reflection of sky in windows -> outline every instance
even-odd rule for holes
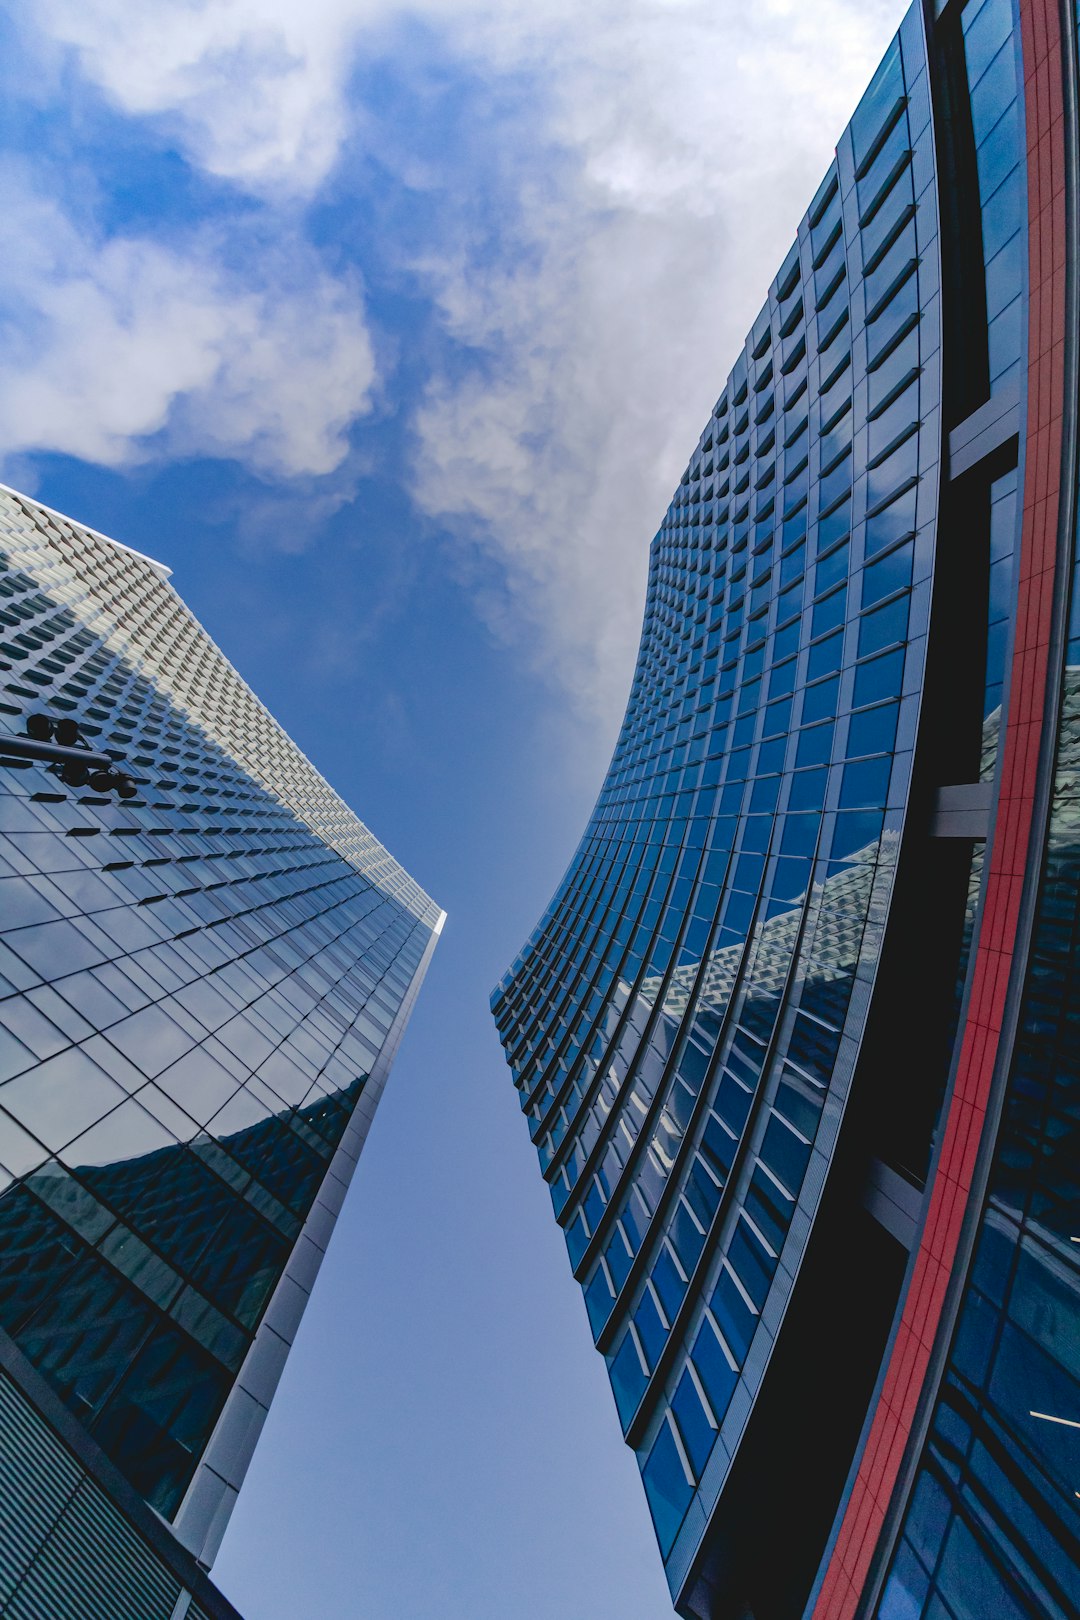
[[[1018,375],[1023,345],[1024,301],[1022,297],[1026,257],[1024,144],[1018,80],[1018,46],[1012,0],[982,0],[982,4],[968,4],[961,15],[981,209],[988,331],[990,388],[997,391]]]
[[[883,62],[749,337],[653,545],[642,644],[622,731],[589,828],[545,918],[494,993],[494,1012],[629,1440],[637,1451],[663,1552],[671,1553],[696,1489],[710,1508],[752,1398],[809,1226],[799,1202],[813,1210],[840,1122],[889,902],[916,727],[932,566],[939,363],[934,322],[923,318],[936,299],[936,203],[931,181],[933,149],[921,28],[914,12]],[[700,1513],[680,1543],[684,1569],[704,1520]]]
[[[1078,1140],[1080,990],[1076,970],[1076,940],[1080,922],[1080,666],[1066,668],[1049,840],[1027,983],[987,1203],[940,1398],[879,1612],[887,1620],[958,1611],[1025,1617],[1074,1614],[1080,1599],[1080,1446],[1073,1422],[1080,1421],[1080,1235],[1080,1144]]]
[[[143,794],[129,804],[66,788],[48,767],[5,765],[0,795],[0,1323],[155,1507],[174,1514],[262,1317],[418,968],[439,912],[323,781],[238,678],[153,565],[14,496],[0,491],[0,715],[13,732],[34,709],[74,714],[93,745],[121,751]]]

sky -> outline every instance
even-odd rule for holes
[[[581,834],[611,750],[632,671],[651,536],[841,131],[902,15],[895,0],[414,0],[41,0],[0,6],[6,96],[0,110],[0,479],[172,566],[174,584],[251,685],[348,802],[450,915],[213,1576],[250,1620],[660,1620],[672,1612],[647,1510],[488,1012],[488,993],[539,917]]]

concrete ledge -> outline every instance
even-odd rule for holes
[[[993,785],[989,781],[941,786],[938,790],[931,816],[930,832],[933,837],[984,839],[988,838],[993,797]]]
[[[1014,377],[987,401],[950,432],[948,442],[949,476],[956,478],[999,449],[1019,432],[1020,409],[1018,380]]]

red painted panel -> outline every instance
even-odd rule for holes
[[[1057,0],[1020,0],[1025,89],[1029,216],[1028,409],[1017,622],[1007,718],[1002,737],[1003,762],[998,810],[955,1088],[943,1126],[943,1144],[925,1227],[878,1403],[830,1564],[814,1612],[814,1620],[853,1620],[901,1464],[938,1327],[972,1182],[996,1059],[1006,989],[1013,964],[1022,883],[1031,837],[1037,765],[1044,710],[1056,558],[1062,437],[1066,247],[1064,179],[1065,167],[1061,41]]]

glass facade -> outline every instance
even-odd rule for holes
[[[193,1563],[176,1556],[177,1549],[163,1545],[165,1530],[142,1535],[116,1500],[116,1480],[107,1488],[77,1457],[15,1380],[0,1372],[0,1476],[5,1484],[0,1500],[0,1612],[10,1620],[170,1620],[239,1620],[238,1614]]]
[[[1057,248],[1028,221],[1045,194],[1032,175],[1025,89],[1034,33],[1021,0],[955,0],[910,11],[857,110],[729,378],[652,546],[644,629],[622,731],[583,841],[537,929],[492,995],[493,1012],[628,1442],[635,1450],[676,1607],[686,1616],[1010,1617],[1018,1576],[993,1549],[994,1583],[978,1585],[967,1543],[1011,1534],[1029,1583],[1027,1615],[1080,1613],[1076,1527],[1080,1497],[1077,1208],[1067,1079],[1075,888],[1068,875],[1076,764],[1065,718],[1045,880],[993,1185],[957,1340],[923,1470],[887,1585],[887,1536],[874,1579],[853,1556],[838,1586],[829,1558],[847,1559],[870,1418],[892,1398],[886,1376],[904,1310],[932,1341],[940,1321],[915,1284],[943,1151],[957,1125],[957,1058],[969,1049],[990,946],[1001,948],[990,896],[1015,827],[1016,735],[1039,724],[1025,639],[1037,618],[1045,649],[1050,615],[1032,596],[1035,479],[1047,532],[1047,435],[1062,335],[1030,355],[1031,279],[1056,274]],[[782,1527],[783,1558],[760,1550],[763,1521]],[[1046,158],[1046,199],[1060,194],[1065,164]],[[1049,289],[1041,302],[1047,331],[1059,316]],[[1052,556],[1039,565],[1053,599]]]
[[[1076,972],[1080,917],[1080,537],[1074,537],[1067,575],[1063,566],[1057,590],[1071,604],[1061,674],[1052,673],[1047,725],[1054,735],[1048,826],[1037,887],[1016,1032],[1009,1059],[994,1149],[968,1271],[943,1373],[896,1543],[874,1613],[884,1620],[979,1620],[988,1613],[1009,1620],[1068,1617],[1080,1612],[1080,1153],[1077,1140],[1080,1010]],[[1020,44],[1019,18],[1009,0],[985,0],[964,10],[964,40],[976,92],[996,74],[1000,83],[992,101],[1004,126],[1016,122],[1003,85],[1014,84]],[[1015,128],[1002,140],[984,111],[985,145],[1023,157]],[[988,715],[998,738],[993,697],[1005,659],[1004,645],[987,672]],[[993,498],[1015,501],[1016,472],[992,486]],[[1008,591],[991,590],[1001,603],[996,616],[1008,626]],[[1076,72],[1074,51],[1066,53],[1066,71]],[[1014,571],[1014,557],[991,565]]]
[[[1077,945],[1080,914],[1080,645],[1073,643],[1065,675],[1053,810],[1024,1003],[978,1244],[928,1442],[878,1613],[882,1620],[980,1620],[989,1613],[1004,1620],[1069,1619],[1080,1606],[1080,1158],[1077,1141],[1078,1029]]]
[[[442,921],[441,913],[323,780],[248,689],[168,584],[167,570],[12,492],[0,491],[0,1279],[2,1340],[60,1397],[92,1444],[205,1564],[215,1551]],[[84,746],[112,767],[87,770],[76,757]],[[27,758],[28,736],[57,757]]]

